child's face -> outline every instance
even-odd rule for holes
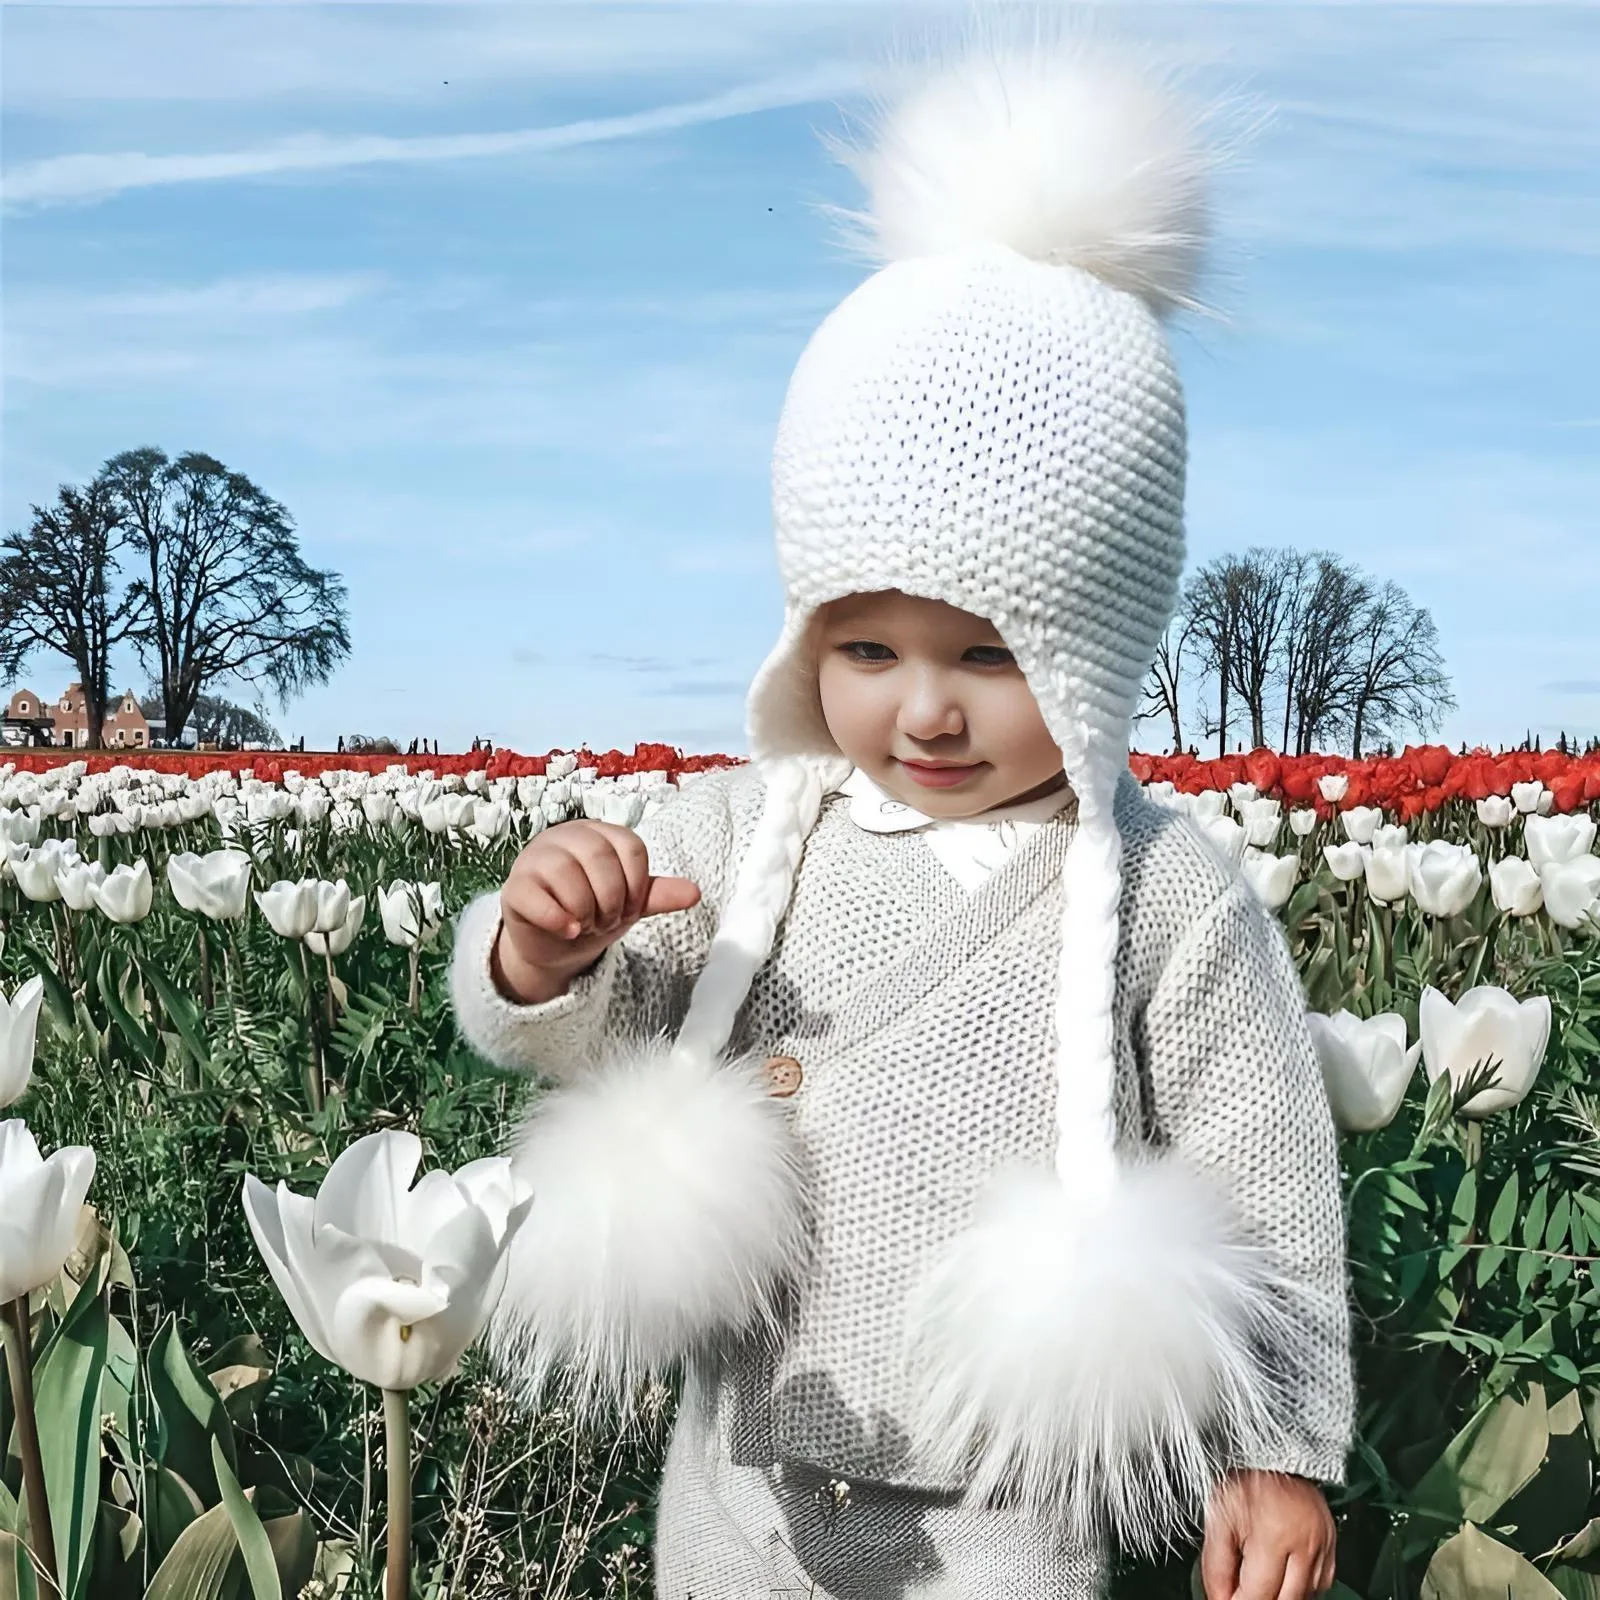
[[[812,627],[823,715],[838,748],[887,792],[929,816],[963,817],[1066,786],[1061,752],[1051,737],[1022,672],[990,621],[944,602],[889,590],[849,595],[819,608]],[[956,782],[937,786],[919,781],[905,761],[972,763]]]

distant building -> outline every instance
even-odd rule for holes
[[[82,684],[74,680],[55,703],[46,702],[27,687],[13,693],[0,724],[0,735],[8,745],[48,745],[69,748],[83,748],[87,745],[88,721]],[[107,748],[149,748],[153,730],[134,693],[128,691],[108,701],[102,727],[102,745]]]

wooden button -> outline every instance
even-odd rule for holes
[[[769,1093],[776,1097],[790,1097],[800,1088],[803,1075],[801,1065],[795,1057],[784,1055],[773,1055],[766,1060],[765,1067],[769,1082]]]

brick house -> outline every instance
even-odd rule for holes
[[[8,702],[2,723],[7,743],[43,744],[69,748],[84,748],[88,727],[82,683],[74,681],[55,702],[47,702],[28,688],[18,689]],[[102,727],[102,744],[107,748],[149,748],[151,736],[150,724],[131,690],[108,700]]]

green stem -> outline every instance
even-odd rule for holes
[[[409,973],[408,1006],[413,1015],[420,1013],[420,949],[418,945],[413,945],[409,952]]]
[[[15,1416],[15,1433],[22,1464],[35,1566],[47,1585],[45,1593],[59,1595],[56,1556],[37,1427],[31,1371],[31,1345],[27,1296],[22,1296],[5,1303],[6,1348]]]
[[[408,1391],[384,1389],[388,1508],[386,1542],[386,1571],[385,1600],[410,1600],[411,1490],[411,1438]]]
[[[300,966],[303,980],[307,1023],[310,1042],[310,1059],[307,1069],[307,1093],[311,1111],[315,1114],[323,1110],[325,1081],[323,1058],[312,994],[306,946],[302,940],[297,942]]]

